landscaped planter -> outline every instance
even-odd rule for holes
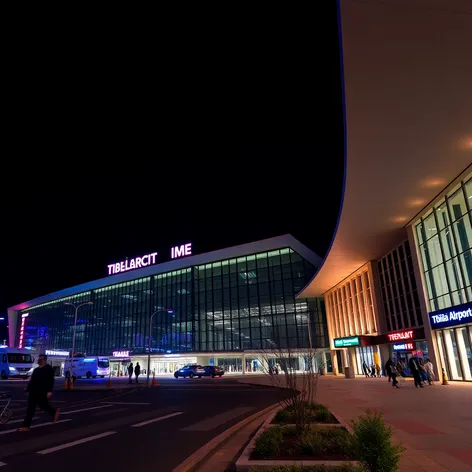
[[[294,424],[281,426],[273,423],[275,416],[282,408],[278,408],[266,419],[241,455],[236,464],[236,471],[249,471],[252,467],[260,470],[268,469],[278,466],[310,466],[323,465],[333,467],[338,467],[348,462],[354,465],[358,465],[357,460],[345,453],[346,449],[342,444],[349,442],[347,437],[350,433],[350,427],[333,413],[333,418],[339,422],[333,424],[325,423],[314,423],[309,427],[313,429],[313,433],[305,433],[302,439],[296,432]],[[276,443],[280,446],[280,451],[274,456],[264,459],[254,458],[256,442],[264,433],[269,445]],[[333,446],[330,451],[320,453],[320,444]],[[318,451],[317,455],[307,455],[314,451]]]
[[[307,422],[321,426],[337,426],[348,427],[346,423],[339,419],[336,414],[335,414],[323,405],[313,406],[315,405],[309,407],[310,414]],[[295,419],[288,408],[279,407],[275,412],[271,424],[288,425],[295,426]]]

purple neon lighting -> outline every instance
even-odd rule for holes
[[[148,266],[156,263],[156,257],[158,253],[154,252],[140,257],[133,258],[133,259],[111,264],[108,265],[108,275],[116,274],[119,273]]]
[[[182,245],[173,247],[171,249],[171,258],[173,259],[185,256],[188,256],[192,254],[192,243],[187,243]]]

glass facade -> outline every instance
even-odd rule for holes
[[[471,212],[472,198],[472,187],[471,174],[422,217],[415,227],[427,289],[430,306],[430,311],[433,311],[472,301],[472,216]]]
[[[415,226],[417,244],[429,301],[429,311],[435,311],[466,303],[472,300],[472,173],[465,178],[442,198],[442,200],[427,212]],[[472,381],[472,324],[467,326],[437,330],[435,334],[440,362],[450,379]]]
[[[196,352],[235,352],[275,348],[289,348],[328,347],[324,308],[322,300],[295,300],[295,296],[313,276],[316,269],[290,247],[181,269],[85,292],[32,307],[19,313],[27,313],[24,346],[40,350],[71,350],[74,321],[74,307],[64,303],[79,304],[90,301],[94,304],[81,306],[78,310],[76,330],[76,351],[90,355],[111,355],[114,350],[128,350],[135,354],[147,352],[150,314],[154,313],[150,343],[153,354]]]
[[[378,261],[379,276],[388,331],[395,331],[413,327],[419,327],[423,325],[421,310],[413,266],[409,242],[405,241],[388,254]]]

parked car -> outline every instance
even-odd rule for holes
[[[204,366],[203,369],[205,370],[205,374],[202,374],[206,376],[211,376],[213,379],[215,376],[219,376],[220,377],[224,375],[224,370],[221,368],[214,366]],[[200,374],[197,375],[200,377]]]
[[[201,372],[203,372],[203,368],[201,365],[193,364],[188,364],[174,372],[174,376],[176,379],[180,377],[186,378],[187,377],[192,378],[195,376],[200,375]]]

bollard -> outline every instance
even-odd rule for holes
[[[442,368],[442,385],[447,385],[449,384],[448,381],[446,373],[444,368]]]

